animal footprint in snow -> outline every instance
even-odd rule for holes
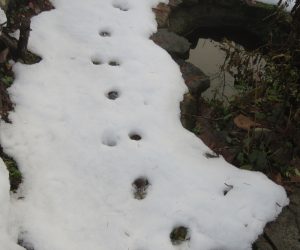
[[[110,37],[111,35],[111,33],[110,32],[105,30],[106,31],[100,31],[99,34],[100,36],[105,37]]]
[[[128,11],[129,9],[128,5],[125,3],[115,3],[114,2],[113,7],[118,9],[122,11]]]
[[[147,194],[147,190],[150,184],[147,178],[141,177],[137,179],[132,183],[134,194],[135,199],[141,200],[145,198]]]
[[[190,240],[189,231],[187,227],[183,226],[179,226],[179,227],[174,228],[170,235],[170,239],[173,245],[179,245],[184,242]]]
[[[114,90],[110,91],[106,94],[106,95],[108,99],[113,100],[117,99],[119,96],[119,95],[118,91]]]

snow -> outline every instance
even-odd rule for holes
[[[0,25],[1,25],[7,22],[7,18],[5,13],[3,9],[1,7],[0,9]],[[1,31],[0,29],[0,33],[1,35]]]
[[[8,172],[4,163],[1,158],[0,161],[0,249],[3,250],[19,250],[23,249],[15,243],[13,238],[11,234],[12,228],[9,228],[11,212],[10,203],[9,189],[10,189],[9,185],[9,181]]]
[[[0,139],[5,152],[16,160],[25,180],[18,194],[25,199],[15,199],[13,206],[19,220],[19,234],[22,241],[38,250],[118,250],[122,249],[139,250],[171,250],[175,249],[208,250],[216,249],[241,250],[251,249],[251,245],[262,231],[267,222],[275,219],[288,202],[284,189],[271,181],[261,173],[239,170],[221,158],[207,159],[204,154],[210,151],[197,137],[183,128],[179,120],[180,112],[179,103],[187,90],[178,67],[168,54],[148,39],[156,29],[155,18],[151,8],[158,4],[159,0],[54,0],[55,10],[43,13],[33,18],[29,48],[44,58],[40,63],[33,65],[15,64],[14,69],[16,79],[9,92],[16,109],[10,115],[11,124],[1,122]],[[175,226],[186,226],[189,230],[190,240],[179,246],[173,246],[169,235]],[[145,199],[139,200],[134,198],[132,182],[139,177],[146,177],[150,183]],[[4,200],[1,209],[7,209],[7,174],[2,171],[0,177],[6,187],[2,190]],[[117,91],[119,95],[115,101],[107,98],[109,91]],[[0,240],[0,249],[7,249],[8,240]],[[143,138],[138,141],[129,139],[134,132]],[[6,216],[2,214],[0,225],[7,225]]]
[[[288,3],[288,5],[287,9],[290,10],[291,10],[295,3],[295,0],[286,0],[281,2],[286,3]],[[280,0],[261,0],[258,2],[262,2],[264,3],[277,5],[279,1]]]
[[[16,39],[19,39],[20,35],[20,31],[18,28],[17,30],[13,31],[15,32],[9,33],[10,36]]]

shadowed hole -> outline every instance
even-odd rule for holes
[[[103,37],[110,37],[111,35],[111,33],[107,31],[102,31],[98,33],[100,34],[99,35]]]
[[[120,66],[120,63],[114,60],[110,61],[109,60],[109,65],[112,66]]]
[[[223,191],[224,196],[225,196],[232,190],[234,186],[232,185],[231,185],[224,183],[226,187],[225,188]]]
[[[220,157],[219,154],[218,154],[214,152],[207,152],[203,155],[208,159],[215,158],[219,158]]]
[[[18,239],[18,243],[17,241],[18,245],[19,245],[27,250],[35,250],[33,245],[29,242],[22,236],[21,235]]]
[[[139,134],[135,133],[130,133],[129,136],[130,139],[133,140],[138,141],[142,139],[142,138]]]
[[[186,227],[184,226],[181,226],[174,228],[170,234],[170,239],[173,245],[179,245],[186,241],[190,240],[189,231],[190,230]]]
[[[119,4],[113,4],[113,7],[118,9],[122,11],[128,11],[129,9],[129,8],[123,5]]]
[[[132,184],[134,191],[134,195],[135,199],[141,200],[145,198],[147,194],[147,190],[150,184],[147,178],[143,177],[140,177],[136,179]]]
[[[117,139],[115,137],[111,137],[107,136],[103,138],[102,143],[107,146],[112,147],[116,146],[117,144]]]
[[[101,60],[96,58],[92,58],[92,63],[95,65],[101,65],[102,63],[102,61]]]
[[[115,90],[111,91],[109,91],[106,95],[108,99],[113,100],[117,99],[119,96],[119,92]]]

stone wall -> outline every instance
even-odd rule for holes
[[[242,33],[258,41],[257,47],[261,44],[267,41],[272,32],[272,40],[285,40],[285,38],[289,32],[289,27],[288,23],[282,23],[274,25],[274,21],[271,17],[275,10],[275,7],[271,5],[257,2],[255,4],[250,1],[232,0],[171,0],[169,5],[160,4],[155,11],[158,17],[157,19],[159,28],[163,27],[179,35],[188,36],[198,30],[205,34],[208,31],[224,32],[229,39],[230,33],[235,32]],[[237,42],[248,47],[241,41],[235,41]],[[237,40],[232,37],[232,40]]]

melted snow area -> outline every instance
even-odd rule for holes
[[[195,136],[183,128],[179,119],[180,114],[179,103],[186,89],[179,68],[167,53],[152,42],[149,37],[156,29],[155,17],[151,9],[158,4],[157,0],[54,0],[55,10],[43,13],[33,18],[30,49],[44,58],[41,62],[31,66],[18,63],[13,67],[17,78],[9,91],[16,110],[10,114],[11,124],[1,123],[1,143],[5,151],[16,160],[23,174],[24,180],[19,194],[23,199],[17,199],[10,205],[7,173],[2,162],[0,174],[0,250],[20,249],[16,244],[17,236],[27,249],[44,250],[161,250],[187,249],[196,250],[238,250],[251,249],[251,244],[262,231],[266,222],[274,220],[288,202],[284,189],[270,181],[267,177],[260,173],[239,170],[229,164],[222,158],[207,159],[204,154],[210,150]],[[175,247],[170,240],[170,232],[179,225],[188,228],[187,241]],[[16,218],[14,224],[6,220],[11,217]],[[19,235],[10,233],[15,227]]]

